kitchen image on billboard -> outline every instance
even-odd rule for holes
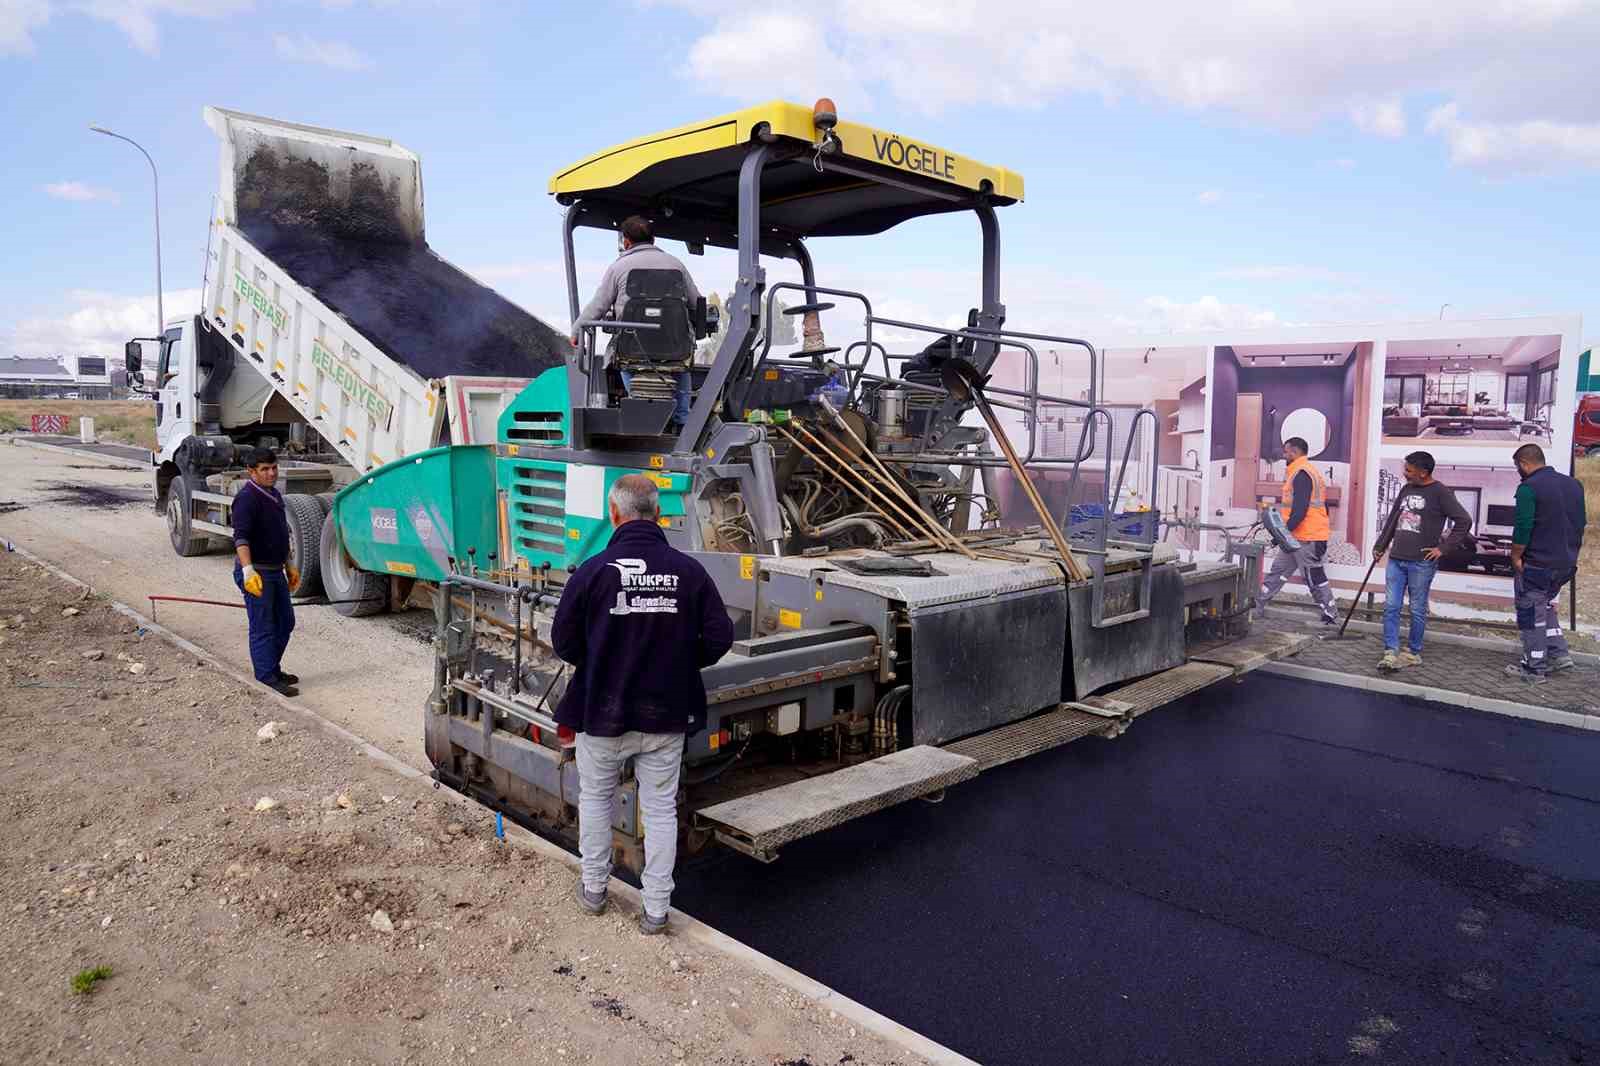
[[[1232,344],[1216,346],[1212,366],[1208,476],[1210,520],[1243,535],[1258,521],[1261,505],[1281,505],[1288,490],[1285,442],[1297,438],[1306,442],[1307,458],[1322,476],[1330,528],[1326,561],[1331,565],[1362,565],[1371,530],[1366,498],[1372,421],[1377,411],[1371,401],[1374,342],[1351,338],[1341,342]],[[1222,539],[1213,537],[1208,547],[1219,551]]]

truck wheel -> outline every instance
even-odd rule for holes
[[[300,572],[300,584],[295,594],[303,597],[316,595],[322,588],[319,544],[325,517],[316,498],[302,494],[290,494],[283,497],[290,538],[289,562]]]
[[[355,567],[343,548],[341,537],[333,515],[329,514],[324,520],[320,540],[321,575],[325,594],[340,614],[350,618],[380,613],[387,605],[388,580],[386,576],[363,571]]]
[[[201,555],[207,551],[210,538],[203,534],[196,534],[193,528],[191,489],[186,478],[180,475],[173,478],[168,488],[165,515],[171,543],[176,553],[184,558]]]
[[[316,495],[315,497],[321,509],[321,512],[324,517],[332,512],[336,493],[329,492]]]

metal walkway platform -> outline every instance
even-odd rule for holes
[[[975,759],[939,748],[918,746],[840,770],[710,806],[695,813],[696,823],[713,830],[721,842],[764,861],[771,861],[783,845],[905,801],[930,794],[978,775],[980,767]]]

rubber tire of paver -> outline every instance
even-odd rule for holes
[[[349,617],[360,617],[379,613],[387,607],[388,581],[387,576],[358,570],[345,552],[334,515],[330,514],[323,521],[320,543],[321,574],[325,594],[340,614]]]
[[[165,516],[171,544],[178,555],[184,557],[194,557],[205,553],[210,545],[210,538],[204,534],[197,534],[193,528],[192,499],[190,486],[182,475],[178,475],[169,483]]]
[[[316,498],[306,494],[290,494],[283,497],[289,530],[290,552],[288,562],[298,569],[301,581],[293,594],[298,597],[316,596],[322,589],[320,542],[325,517]]]

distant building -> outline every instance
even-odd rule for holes
[[[114,369],[104,356],[63,356],[59,357],[0,357],[0,396],[15,398],[62,398],[105,399],[117,394],[126,387],[125,373],[120,366]]]

